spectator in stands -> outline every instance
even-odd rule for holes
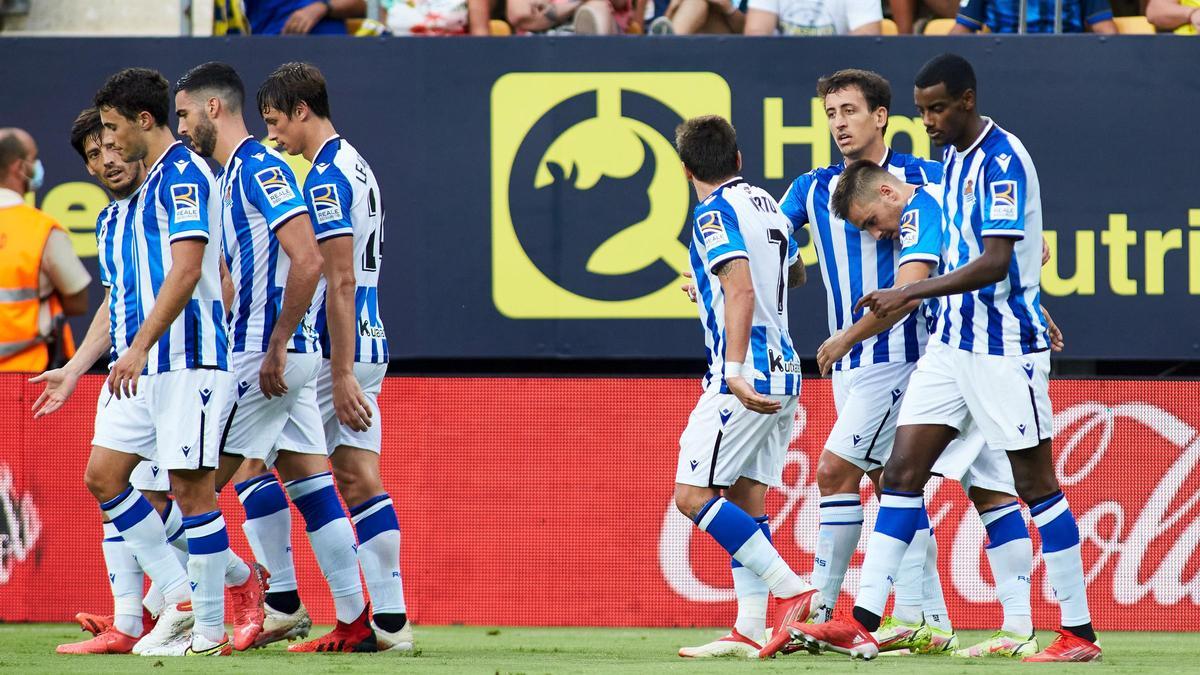
[[[381,20],[393,35],[460,35],[469,34],[479,36],[489,36],[490,7],[489,0],[382,0]]]
[[[1156,27],[1163,30],[1173,30],[1176,34],[1187,35],[1196,35],[1200,24],[1200,0],[1149,0],[1145,13],[1147,20]]]
[[[336,34],[343,35],[347,33],[344,19],[365,17],[366,0],[245,0],[245,11],[253,34]]]
[[[749,11],[746,18],[744,33],[749,35],[881,35],[882,7],[879,0],[749,0]]]
[[[651,22],[649,32],[656,34],[739,34],[743,32],[746,20],[747,0],[671,0],[664,15]]]
[[[915,21],[918,15],[918,4],[929,10],[924,15],[931,15],[935,18],[942,18],[951,19],[955,17],[959,7],[959,0],[905,0],[887,0],[891,11],[891,17],[896,24],[898,34],[912,34]]]
[[[1020,0],[968,0],[960,8],[952,34],[963,34],[977,32],[985,26],[993,33],[1017,33],[1019,29],[1019,14]],[[1062,33],[1083,33],[1087,27],[1094,33],[1113,34],[1117,33],[1109,0],[1062,0]],[[1053,33],[1055,20],[1055,0],[1028,0],[1026,14],[1026,33]]]
[[[0,128],[0,371],[40,372],[63,362],[74,352],[74,345],[63,315],[80,315],[88,310],[87,295],[91,277],[74,251],[68,234],[58,223],[36,208],[26,205],[25,193],[40,189],[44,175],[35,141],[24,129]]]
[[[507,0],[507,19],[515,31],[525,33],[568,33],[601,35],[623,33],[633,18],[634,0],[513,0]]]

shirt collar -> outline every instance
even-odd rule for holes
[[[0,208],[7,208],[26,203],[23,196],[12,190],[0,187]]]

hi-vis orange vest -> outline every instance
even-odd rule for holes
[[[45,246],[50,233],[60,225],[37,209],[24,204],[0,208],[0,371],[42,372],[49,363],[49,353],[39,326],[39,314],[40,310],[39,285],[41,263]],[[53,295],[47,300],[52,319],[62,313],[61,302]],[[75,350],[69,331],[64,331],[64,353],[70,355]]]

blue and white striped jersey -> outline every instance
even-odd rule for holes
[[[280,312],[290,263],[275,234],[276,228],[298,215],[307,213],[306,206],[291,170],[279,155],[251,137],[246,137],[230,156],[219,180],[222,202],[222,223],[225,258],[234,288],[230,325],[232,352],[266,352]],[[317,351],[316,332],[302,319],[289,344],[289,351],[308,353]]]
[[[814,170],[799,177],[791,184],[779,204],[795,229],[809,224],[827,294],[827,311],[830,335],[845,329],[863,316],[853,309],[860,298],[875,289],[893,287],[899,261],[900,243],[896,240],[876,241],[871,235],[836,217],[831,210],[831,198],[844,167],[844,163]],[[834,365],[834,370],[849,370],[863,365],[894,362],[914,362],[922,355],[927,336],[924,321],[915,313],[886,331],[856,344],[847,355]],[[910,184],[919,185],[942,180],[942,167],[936,162],[889,150],[882,164],[890,173]]]
[[[117,257],[122,254],[128,259],[132,259],[132,224],[133,214],[140,192],[136,192],[127,198],[113,201],[98,214],[96,228],[98,269],[101,284],[109,289],[108,307],[110,315],[110,367],[117,358],[117,344],[127,348],[134,336],[128,320],[133,317],[133,327],[137,325],[137,289],[135,269],[131,266],[118,270]]]
[[[352,146],[339,136],[333,136],[325,142],[314,157],[313,166],[305,181],[304,194],[318,242],[337,236],[354,236],[356,286],[355,303],[357,334],[355,361],[365,363],[387,363],[389,359],[386,335],[379,311],[378,282],[382,256],[384,212],[378,184],[369,166]],[[329,357],[331,350],[325,304],[327,286],[323,277],[319,283],[309,317],[304,320],[318,331],[324,356]]]
[[[729,393],[723,376],[726,342],[724,299],[719,279],[712,271],[728,260],[743,258],[748,259],[755,292],[755,303],[751,326],[749,347],[743,372],[745,378],[760,394],[799,395],[801,385],[800,364],[789,336],[787,314],[787,268],[796,258],[797,252],[788,221],[780,212],[777,203],[769,193],[745,182],[739,177],[725,183],[695,207],[690,257],[697,289],[699,317],[704,327],[709,368],[702,383],[705,389],[719,385],[721,393]]]
[[[942,218],[941,185],[932,183],[917,188],[902,212],[899,225],[899,240],[901,246],[898,263],[898,267],[910,262],[932,263],[935,267],[934,274],[940,274],[942,249]],[[940,298],[930,298],[921,303],[928,331],[932,332],[941,303]]]
[[[932,338],[970,352],[998,355],[1019,355],[1049,349],[1047,326],[1040,305],[1042,226],[1039,181],[1032,161],[1021,141],[986,118],[981,136],[964,153],[948,147],[945,157],[943,228],[944,272],[950,273],[981,256],[985,237],[1006,237],[1016,240],[1007,277],[999,283],[965,294],[946,297]]]
[[[113,247],[114,264],[110,275],[115,287],[133,285],[133,296],[127,300],[122,317],[112,312],[112,322],[124,322],[119,331],[114,325],[113,334],[123,333],[124,339],[114,339],[115,357],[120,357],[153,307],[158,293],[172,265],[171,243],[195,238],[206,242],[200,278],[188,303],[148,353],[145,374],[153,374],[182,369],[209,367],[228,370],[229,352],[219,269],[220,239],[219,196],[212,173],[201,158],[176,140],[148,170],[146,180],[131,199],[132,222],[124,237],[132,240]]]

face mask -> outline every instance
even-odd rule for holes
[[[37,191],[43,186],[44,178],[44,168],[40,158],[34,161],[32,176],[29,179],[29,191]]]

